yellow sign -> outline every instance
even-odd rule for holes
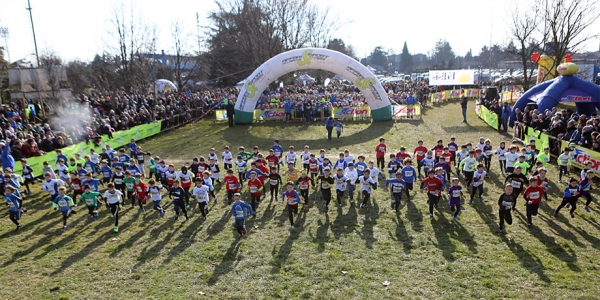
[[[256,92],[258,88],[255,87],[255,82],[248,81],[245,86],[245,89],[251,93],[248,96],[248,98],[253,98],[255,96],[255,92]]]
[[[375,81],[376,80],[370,77],[368,77],[363,80],[362,80],[359,78],[356,79],[356,84],[363,89],[369,89],[372,87],[368,84],[374,83]]]
[[[472,83],[473,81],[472,77],[467,73],[463,73],[459,78],[458,82],[461,83]]]
[[[311,50],[307,50],[303,52],[301,61],[300,59],[297,63],[299,66],[310,65],[313,58],[312,55],[313,51]]]

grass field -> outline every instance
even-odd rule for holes
[[[119,234],[112,232],[112,219],[105,208],[101,209],[99,221],[94,222],[81,210],[69,220],[69,228],[63,233],[60,213],[53,211],[37,184],[34,195],[24,200],[29,212],[22,217],[24,228],[17,233],[5,213],[0,230],[0,286],[0,299],[184,299],[196,298],[227,299],[289,298],[338,299],[443,298],[594,299],[598,297],[599,218],[596,203],[592,204],[592,214],[578,209],[575,219],[570,219],[565,209],[557,221],[550,215],[560,202],[563,186],[557,186],[557,167],[550,167],[551,192],[549,205],[542,205],[531,230],[525,226],[524,206],[519,205],[513,226],[507,226],[508,235],[497,236],[497,202],[503,180],[495,159],[491,177],[485,184],[484,204],[466,205],[459,222],[453,222],[449,209],[442,204],[433,219],[429,219],[425,195],[413,193],[413,202],[403,203],[398,214],[389,209],[389,195],[382,189],[376,190],[369,209],[365,211],[345,201],[343,209],[333,209],[326,215],[316,192],[310,195],[314,206],[307,211],[301,210],[297,217],[296,229],[290,230],[285,205],[265,201],[259,206],[258,215],[247,222],[249,234],[240,241],[236,240],[229,208],[222,204],[223,189],[218,194],[220,200],[204,222],[195,206],[189,222],[173,221],[171,210],[163,219],[148,206],[144,215],[128,207],[123,210]],[[208,155],[209,148],[216,147],[219,154],[224,145],[269,148],[274,138],[280,138],[283,147],[310,145],[313,152],[323,147],[332,158],[345,149],[374,159],[374,146],[382,135],[395,152],[402,145],[412,150],[419,138],[431,147],[438,138],[448,140],[453,134],[459,143],[476,142],[480,136],[489,137],[497,148],[499,141],[511,139],[494,132],[475,116],[473,107],[469,107],[468,124],[461,123],[459,103],[449,103],[425,111],[422,121],[402,121],[395,127],[390,123],[347,123],[341,141],[326,141],[324,126],[281,123],[234,127],[203,121],[140,143],[143,147],[171,163],[190,163],[193,156]],[[167,209],[173,208],[166,199]]]

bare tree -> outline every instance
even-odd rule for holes
[[[119,73],[125,90],[130,91],[135,88],[147,87],[150,80],[149,75],[155,63],[152,58],[151,54],[156,51],[157,33],[154,25],[144,23],[142,17],[135,14],[136,9],[132,6],[129,7],[129,13],[126,15],[127,9],[122,3],[113,8],[113,13],[108,32],[114,41],[106,43],[110,51],[119,57],[120,65]]]
[[[191,34],[185,32],[179,21],[172,22],[172,33],[174,57],[173,64],[174,62],[173,70],[174,76],[178,89],[182,90],[186,83],[191,80],[193,85],[193,80],[196,76],[199,69],[200,63],[198,55],[194,55],[188,46]]]
[[[509,24],[510,32],[516,44],[514,49],[508,49],[509,52],[516,52],[508,54],[514,54],[518,56],[522,66],[523,76],[523,80],[521,83],[525,91],[530,88],[535,72],[535,68],[530,64],[530,59],[534,52],[541,50],[543,41],[547,39],[547,32],[540,30],[540,24],[543,24],[545,9],[540,1],[536,1],[530,8],[525,9],[516,7],[509,13],[512,17]]]
[[[562,61],[566,54],[570,52],[576,52],[590,40],[599,35],[586,32],[589,26],[593,24],[599,17],[598,6],[598,2],[594,0],[549,0],[544,12],[544,17],[546,24],[548,37],[553,40],[545,50],[547,55],[552,56],[556,58],[551,66],[549,66],[544,74],[554,73],[557,67]]]

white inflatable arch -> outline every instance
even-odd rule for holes
[[[383,87],[374,74],[357,61],[346,55],[336,51],[320,48],[303,48],[282,53],[270,59],[253,72],[242,87],[236,103],[234,120],[236,124],[250,124],[253,120],[256,103],[262,93],[268,86],[272,82],[285,74],[299,70],[312,69],[319,69],[332,72],[342,76],[357,86],[364,95],[371,109],[371,116],[376,121],[390,120],[392,116],[390,102]]]

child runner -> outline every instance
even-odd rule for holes
[[[294,214],[298,214],[298,204],[301,202],[300,197],[294,189],[294,183],[289,180],[286,184],[286,189],[283,193],[282,198],[282,204],[284,201],[287,203],[288,211],[288,215],[290,222],[291,228],[294,229]]]
[[[125,191],[125,184],[123,181],[124,177],[125,179],[125,175],[122,171],[122,167],[117,165],[115,173],[113,175],[112,182],[117,190],[121,191],[122,195]],[[124,201],[121,205],[125,205]]]
[[[469,186],[473,180],[473,176],[475,168],[477,164],[477,161],[474,156],[475,152],[472,150],[469,151],[469,156],[465,158],[460,162],[459,167],[463,172],[465,176],[466,185]]]
[[[343,171],[347,166],[347,163],[344,158],[344,153],[342,152],[340,152],[338,156],[339,158],[335,163],[333,168],[335,169],[342,168]]]
[[[286,154],[286,163],[293,163],[295,167],[295,164],[297,159],[297,155],[294,151],[294,146],[290,146],[289,149],[289,150]]]
[[[251,171],[249,181],[248,179],[246,190],[249,190],[251,197],[251,201],[252,211],[256,211],[257,207],[260,202],[260,198],[264,187],[261,181],[257,179],[257,174],[255,171]]]
[[[435,176],[435,170],[431,169],[428,172],[428,177],[422,180],[421,190],[420,188],[422,194],[425,189],[427,190],[430,218],[433,218],[433,208],[436,207],[440,198],[440,192],[443,188],[443,184],[441,180]]]
[[[98,192],[92,192],[90,186],[88,185],[84,185],[83,187],[84,191],[81,195],[80,200],[80,202],[85,202],[86,205],[88,209],[88,213],[92,216],[92,221],[93,221],[97,220],[98,216],[98,207],[99,201],[97,200],[103,200]]]
[[[379,167],[382,169],[386,168],[385,167],[385,156],[387,149],[384,138],[380,138],[379,140],[379,144],[377,145],[375,149],[376,153],[377,167]]]
[[[344,174],[344,170],[342,167],[338,167],[337,169],[336,167],[336,173],[334,176],[336,191],[336,197],[338,204],[338,205],[341,209],[342,205],[341,200],[343,196],[346,189],[347,184],[349,180]]]
[[[395,178],[391,178],[386,180],[385,189],[387,191],[389,186],[391,186],[391,208],[397,212],[401,201],[402,193],[406,188],[406,184],[402,178],[402,174],[403,173],[399,172],[395,174]]]
[[[278,195],[279,189],[280,184],[282,184],[282,180],[281,176],[277,173],[277,168],[275,167],[271,167],[269,175],[270,195],[270,199],[272,202],[274,198]]]
[[[227,169],[227,174],[224,178],[225,187],[226,187],[227,198],[228,200],[227,205],[231,205],[233,201],[233,195],[238,192],[239,192],[240,186],[239,182],[235,175],[234,174],[233,169],[229,168],[231,169]]]
[[[422,165],[421,161],[426,157],[426,152],[427,154],[428,150],[424,145],[423,147],[423,142],[424,141],[420,140],[418,141],[418,145],[414,150],[413,155],[416,159],[418,174],[419,178],[421,178],[421,169]]]
[[[118,232],[119,211],[121,198],[123,197],[123,193],[119,190],[115,189],[115,185],[111,183],[107,184],[108,190],[104,194],[105,204],[110,207],[111,213],[115,219],[114,226],[114,232]]]
[[[553,215],[557,219],[560,211],[565,205],[570,204],[571,207],[570,212],[571,219],[575,217],[574,212],[576,208],[576,203],[580,195],[580,187],[577,179],[573,177],[569,180],[569,184],[566,188],[564,192],[564,196],[560,205],[556,209]]]
[[[502,174],[505,174],[506,170],[506,158],[505,154],[509,151],[508,150],[505,145],[505,142],[502,141],[496,151],[495,154],[498,155],[499,167],[501,171]]]
[[[317,183],[321,185],[321,190],[322,196],[325,202],[325,210],[327,213],[328,209],[328,206],[331,200],[332,195],[331,194],[331,187],[335,182],[334,178],[330,176],[331,172],[331,170],[328,166],[323,169],[323,175],[320,175],[317,179]]]
[[[211,157],[209,166],[211,174],[211,178],[212,180],[218,182],[216,183],[222,184],[220,180],[220,170],[217,161]]]
[[[233,160],[233,155],[230,151],[229,145],[224,147],[224,152],[222,153],[222,157],[224,164],[224,170],[228,170],[232,168]],[[190,184],[191,186],[191,181]],[[189,199],[188,202],[189,204]]]
[[[504,193],[500,196],[498,201],[499,209],[499,229],[498,234],[504,234],[504,225],[505,221],[508,225],[512,225],[512,216],[511,211],[515,211],[516,202],[516,198],[513,192],[513,185],[507,182],[504,186]]]
[[[135,178],[133,178],[130,170],[125,171],[125,177],[123,181],[125,185],[126,193],[126,199],[131,201],[131,208],[135,208],[134,188],[135,182]],[[135,173],[138,174],[142,174],[140,173]]]
[[[21,161],[22,169],[22,176],[24,180],[24,184],[26,188],[26,192],[28,196],[31,192],[29,186],[29,184],[34,185],[35,183],[35,179],[33,175],[33,170],[27,163],[27,159],[22,157]]]
[[[547,163],[549,163],[551,158],[550,155],[550,149],[549,147],[545,147],[543,150],[543,152],[537,155],[536,160],[536,161],[540,161],[543,163],[543,167],[545,168],[547,167]]]
[[[524,184],[528,181],[526,176],[522,173],[522,167],[519,166],[514,168],[513,172],[507,176],[505,180],[505,184],[510,183],[513,187],[513,192],[515,205],[516,203],[518,198],[524,188]],[[513,210],[514,212],[515,208],[513,205]]]
[[[195,186],[192,193],[194,198],[197,200],[199,209],[201,212],[203,216],[203,220],[206,220],[206,215],[208,214],[209,192],[209,187],[205,185],[204,184],[203,180],[200,178],[196,178],[195,181]],[[236,192],[234,195],[239,193]]]
[[[304,170],[308,170],[309,165],[308,165],[307,161],[311,159],[311,157],[313,157],[315,156],[310,153],[310,148],[307,144],[304,148],[303,152],[300,153],[300,157],[303,163],[303,168]]]
[[[390,154],[390,160],[387,167],[389,177],[387,178],[394,178],[396,173],[397,173],[400,166],[400,165],[399,161],[396,160],[396,156],[394,154]]]
[[[22,225],[18,222],[20,219],[23,212],[21,208],[21,198],[15,195],[16,188],[7,184],[5,187],[5,198],[7,205],[9,208],[9,219],[17,226],[16,229],[18,230],[22,228]]]
[[[135,183],[134,188],[136,197],[138,202],[138,206],[140,207],[140,213],[146,212],[144,206],[147,202],[147,194],[148,186],[141,180],[143,176],[142,174],[136,174],[135,177]]]
[[[571,167],[572,157],[570,154],[571,149],[567,147],[568,148],[564,148],[564,150],[562,154],[558,157],[559,171],[559,184],[560,182],[561,184],[563,175],[568,175],[570,167]]]
[[[585,177],[580,181],[580,196],[584,197],[586,198],[586,202],[584,208],[585,211],[589,213],[590,212],[589,205],[591,204],[592,198],[591,196],[592,182],[594,175],[594,170],[588,170]]]
[[[453,219],[454,221],[458,221],[458,216],[461,211],[461,199],[465,197],[464,196],[462,192],[462,186],[459,185],[459,179],[457,178],[452,178],[451,182],[451,186],[448,189],[448,193],[449,203],[448,203],[452,211],[454,211]]]
[[[444,150],[443,140],[439,139],[441,140],[438,140],[436,146],[435,146],[430,150],[433,152],[435,160],[438,161],[442,154]]]
[[[248,166],[246,161],[244,161],[242,156],[237,156],[237,161],[235,162],[238,174],[238,178],[240,183],[240,187],[243,187],[244,185],[245,176],[246,170]]]
[[[372,191],[372,189],[376,189],[377,187],[377,181],[373,179],[370,175],[370,169],[365,169],[362,176],[359,177],[358,180],[361,184],[361,192],[363,196],[362,204],[360,206],[361,209],[365,209],[368,208],[368,205]]]
[[[456,171],[457,175],[460,175],[460,171],[461,171],[459,166],[462,161],[463,160],[469,156],[469,152],[467,151],[467,147],[466,145],[462,145],[461,147],[461,151],[457,153],[457,159],[458,163],[456,166]]]
[[[433,170],[434,167],[436,163],[435,157],[434,159],[433,155],[433,151],[429,150],[428,152],[427,150],[426,156],[425,158],[421,160],[420,164],[422,165],[424,169],[424,173],[427,174],[429,170]]]
[[[451,161],[452,162],[454,167],[456,167],[456,160],[457,152],[459,148],[455,141],[455,137],[453,135],[450,139],[450,141],[447,146],[449,150],[450,153],[452,154]]]
[[[66,188],[62,185],[58,190],[58,195],[53,199],[53,203],[58,206],[58,208],[61,212],[63,216],[63,229],[64,231],[67,227],[67,220],[70,215],[72,211],[72,208],[74,205],[72,198],[68,196],[66,196]],[[54,209],[56,210],[56,206]]]
[[[147,193],[150,194],[151,198],[153,201],[153,209],[157,211],[158,211],[160,216],[163,217],[166,211],[165,209],[161,207],[160,203],[162,199],[161,189],[164,187],[160,184],[155,186],[155,181],[151,179],[150,181],[149,179]]]
[[[343,131],[343,125],[339,119],[335,119],[335,122],[334,127],[336,128],[337,140],[341,139],[340,138],[340,136]]]
[[[363,174],[364,170],[368,168],[367,164],[363,161],[365,161],[365,156],[361,155],[358,156],[358,161],[354,166],[357,172],[358,177],[363,176]]]
[[[303,163],[309,167],[307,169],[310,173],[312,181],[319,173],[319,163],[314,154],[311,154],[309,160]]]
[[[77,172],[72,172],[71,184],[71,188],[73,192],[72,197],[74,203],[77,203],[77,196],[83,194],[84,192],[84,188],[83,184],[81,180],[78,176]]]
[[[354,165],[352,162],[348,163],[348,167],[344,170],[344,174],[348,179],[348,184],[349,182],[348,189],[350,203],[354,203],[354,193],[356,182],[358,178],[358,173],[356,169],[355,170]]]
[[[351,155],[349,150],[347,149],[345,149],[344,152],[344,159],[348,165],[350,163],[355,163],[355,161],[354,156]]]
[[[544,189],[538,186],[537,185],[537,179],[532,177],[528,180],[530,184],[524,192],[524,196],[527,202],[526,203],[527,208],[526,213],[528,223],[527,227],[532,227],[532,216],[536,216],[538,213],[540,202],[542,198],[543,192],[544,194]]]
[[[108,163],[106,160],[102,160],[101,162],[101,166],[99,172],[102,173],[102,182],[105,183],[109,183],[111,180],[113,176],[113,172],[109,166],[108,167]]]
[[[279,145],[279,141],[277,138],[275,141],[274,139],[274,144],[271,149],[274,150],[274,154],[279,157],[280,162],[282,157],[283,152],[283,148]]]
[[[241,200],[241,194],[237,192],[234,196],[234,201],[231,212],[235,219],[235,227],[238,233],[238,239],[241,239],[242,236],[246,234],[245,221],[247,217],[247,211],[249,211],[251,215],[255,215],[255,211],[253,210],[252,206],[245,202]]]
[[[479,202],[483,202],[483,197],[482,199],[484,180],[486,177],[487,173],[488,172],[484,171],[484,166],[480,163],[477,167],[477,171],[474,173],[473,178],[471,194],[469,204],[473,204],[473,200],[475,196],[476,192],[478,192],[479,196]]]
[[[44,175],[45,180],[44,180],[42,188],[42,191],[46,192],[50,195],[50,199],[52,203],[53,208],[56,210],[56,204],[53,200],[58,196],[58,192],[59,186],[64,186],[65,184],[66,183],[62,180],[58,179],[53,179],[51,174],[53,173],[47,171]]]
[[[149,176],[147,177],[148,179],[153,178],[153,174],[154,175],[156,176],[156,180],[158,180],[157,173],[157,163],[156,161],[161,159],[157,156],[156,158],[153,158],[151,153],[149,152],[147,152],[147,154],[149,158],[148,162],[149,170]]]
[[[488,138],[485,142],[485,145],[483,149],[483,152],[485,155],[484,165],[487,173],[488,175],[490,171],[490,170],[493,153],[493,149],[491,145],[491,142]],[[486,175],[487,177],[485,178],[490,178],[488,177],[490,176]]]
[[[267,163],[270,168],[272,167],[276,167],[276,168],[279,173],[279,157],[274,154],[274,150],[272,149],[269,150],[269,154],[266,158]]]
[[[296,183],[299,188],[301,197],[304,199],[304,209],[308,209],[309,205],[308,206],[309,194],[309,189],[312,183],[313,189],[313,190],[316,189],[315,183],[313,179],[307,175],[307,173],[305,169],[301,174],[300,178],[298,179]]]
[[[180,184],[183,189],[184,189],[185,193],[186,210],[190,208],[189,192],[191,187],[194,174],[193,172],[190,172],[186,166],[182,166],[180,171],[177,173],[176,180],[180,180],[181,184]],[[231,168],[227,169],[230,170]]]
[[[412,159],[408,158],[404,160],[404,166],[401,171],[403,180],[405,183],[405,190],[407,197],[407,201],[410,201],[410,191],[412,191],[414,182],[416,182],[417,178],[416,177],[416,172],[414,168],[412,166]]]
[[[531,166],[526,160],[526,156],[524,155],[520,155],[519,158],[518,163],[517,161],[514,165],[515,167],[519,166],[522,167],[524,175],[525,173],[526,175],[531,168]]]
[[[505,154],[506,158],[506,167],[505,171],[508,175],[509,174],[513,173],[514,167],[515,169],[514,165],[518,160],[520,154],[516,153],[517,147],[518,146],[512,145],[511,144],[509,152]]]
[[[53,169],[50,167],[48,162],[46,161],[44,161],[42,170],[43,174],[50,173],[52,179],[56,179],[56,176]]]
[[[175,180],[172,187],[169,191],[169,197],[173,199],[174,208],[175,214],[174,220],[177,220],[179,216],[179,210],[181,209],[186,219],[184,221],[190,220],[189,219],[186,208],[186,191],[179,185],[179,180]]]

